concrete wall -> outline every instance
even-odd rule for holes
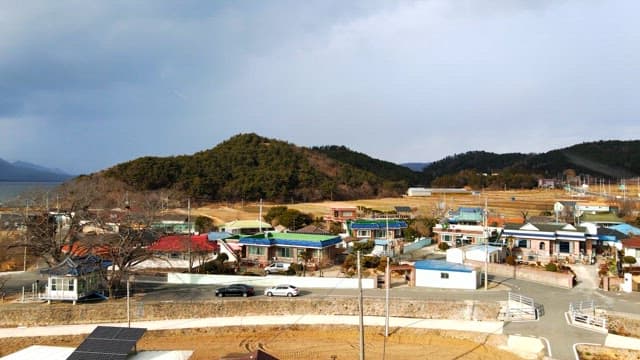
[[[416,269],[416,276],[415,287],[428,287],[454,289],[469,289],[476,290],[480,282],[480,276],[477,271],[467,272],[436,270],[428,270]],[[442,278],[441,276],[442,272],[448,274],[448,278]]]
[[[235,283],[243,283],[255,286],[271,286],[285,283],[294,285],[301,288],[358,288],[358,278],[311,277],[289,276],[278,275],[256,276],[216,275],[188,274],[189,273],[168,273],[167,279],[167,283],[174,284],[217,284],[221,285]],[[377,279],[367,278],[362,278],[362,288],[371,289],[377,287]]]
[[[540,283],[547,285],[556,286],[564,288],[574,288],[573,279],[574,275],[569,273],[550,272],[543,269],[534,269],[525,265],[521,265],[513,266],[506,264],[489,263],[488,268],[489,274],[513,278]],[[484,270],[484,262],[466,260],[465,264],[478,267]]]

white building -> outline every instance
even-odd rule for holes
[[[446,251],[446,261],[453,263],[464,264],[466,260],[471,260],[480,262],[484,262],[486,258],[490,262],[497,263],[501,262],[503,257],[502,250],[500,247],[488,245],[488,246],[479,244],[477,245],[472,245],[456,248],[451,248]]]
[[[415,270],[415,286],[452,289],[477,289],[481,283],[480,274],[476,268],[461,264],[437,260],[423,260],[418,261],[414,264]]]

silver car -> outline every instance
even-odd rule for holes
[[[296,286],[288,284],[281,284],[279,285],[273,286],[265,289],[263,293],[267,296],[284,296],[291,297],[299,295],[299,290]]]

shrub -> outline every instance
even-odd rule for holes
[[[445,242],[440,242],[438,245],[438,249],[442,251],[445,251],[450,248],[449,244]]]
[[[380,262],[380,258],[376,256],[366,256],[362,259],[363,263],[361,264],[363,268],[376,268],[379,266]]]
[[[557,272],[558,270],[558,268],[556,264],[554,263],[549,263],[545,265],[545,270],[548,271],[553,272]]]
[[[635,257],[633,256],[624,256],[623,259],[623,263],[628,264],[635,264],[637,261]]]
[[[506,263],[509,265],[515,266],[516,262],[515,257],[512,255],[510,255],[505,258]]]
[[[303,269],[303,265],[301,264],[296,263],[292,263],[287,271],[287,274],[290,275],[294,275],[297,273],[302,271]]]

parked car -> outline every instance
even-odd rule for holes
[[[265,273],[267,274],[287,272],[289,270],[291,263],[275,262],[275,263],[271,263],[271,264],[264,268]]]
[[[281,284],[279,285],[273,286],[265,289],[263,293],[267,296],[284,296],[291,297],[299,295],[299,288],[293,285],[285,284]]]
[[[245,297],[254,295],[255,291],[253,287],[245,284],[232,284],[227,286],[218,288],[215,291],[216,296],[220,297],[227,296],[241,296]]]

